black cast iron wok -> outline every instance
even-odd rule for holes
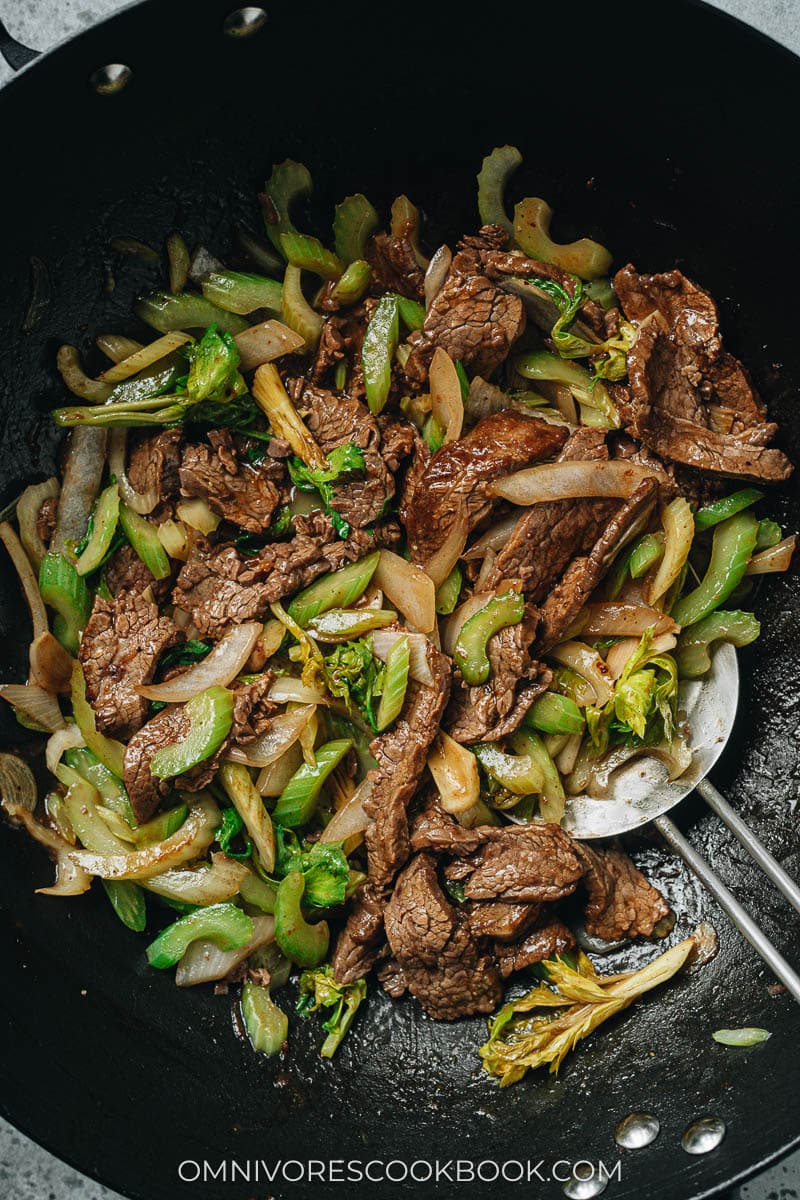
[[[566,238],[590,232],[647,270],[683,266],[720,300],[729,344],[752,367],[796,461],[800,461],[796,287],[800,176],[792,131],[800,106],[800,61],[742,25],[694,3],[510,4],[471,18],[460,5],[268,4],[269,20],[259,36],[237,42],[220,31],[231,5],[217,0],[149,0],[81,36],[29,68],[0,94],[3,147],[0,331],[0,503],[54,469],[57,442],[46,413],[64,395],[53,366],[60,341],[84,344],[100,329],[132,331],[130,301],[153,281],[137,263],[117,264],[114,294],[103,294],[109,239],[132,234],[158,245],[175,226],[224,254],[232,218],[258,225],[254,196],[271,163],[290,155],[308,162],[318,187],[306,219],[325,234],[335,200],[358,189],[383,206],[404,189],[425,208],[432,246],[476,224],[474,176],[484,152],[508,140],[522,147],[526,165],[517,192],[550,198]],[[226,1198],[328,1194],[319,1184],[179,1184],[177,1164],[191,1159],[431,1159],[617,1160],[613,1124],[632,1109],[660,1116],[663,1131],[651,1148],[627,1154],[606,1195],[684,1200],[724,1189],[787,1150],[800,1136],[797,1007],[771,992],[765,969],[678,865],[652,841],[634,850],[677,905],[680,937],[705,916],[720,929],[722,952],[703,972],[674,982],[583,1045],[555,1079],[539,1073],[503,1093],[481,1076],[476,1051],[486,1028],[481,1020],[441,1025],[378,994],[333,1063],[318,1059],[319,1024],[294,1020],[287,1060],[259,1059],[234,1034],[229,999],[175,988],[171,977],[145,968],[142,939],[124,929],[99,893],[71,903],[33,895],[52,870],[41,850],[0,822],[0,952],[3,964],[0,1110],[25,1132],[83,1170],[132,1197],[161,1200],[181,1194]],[[744,659],[738,727],[716,778],[789,870],[800,875],[795,802],[800,771],[796,682],[800,668],[800,600],[796,580],[778,576],[760,595],[763,638]],[[800,948],[788,911],[713,817],[688,810],[683,819],[693,840],[764,923],[767,933],[797,966]],[[3,563],[0,607],[3,680],[23,678],[28,625],[8,563]],[[48,262],[53,299],[34,334],[21,336],[31,254]],[[729,1134],[717,1152],[692,1160],[678,1145],[688,1121],[708,1113],[724,1117]],[[559,1195],[559,1183],[440,1185],[436,1195]],[[747,1024],[765,1026],[774,1037],[755,1051],[726,1050],[711,1041],[714,1028]],[[131,66],[134,80],[116,96],[100,96],[87,83],[94,69],[114,62]],[[797,483],[774,498],[773,514],[798,529]],[[20,729],[3,713],[5,744],[20,745]],[[369,1193],[388,1197],[397,1189],[378,1183]]]

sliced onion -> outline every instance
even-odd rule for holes
[[[408,642],[410,654],[409,661],[409,674],[411,678],[427,686],[433,686],[434,680],[430,667],[428,657],[429,638],[425,634],[411,633],[401,630],[377,630],[372,633],[372,650],[375,657],[386,663],[392,648],[399,638],[405,638]]]
[[[248,873],[248,868],[241,863],[221,853],[214,853],[210,867],[205,865],[170,869],[141,882],[147,890],[175,901],[199,905],[209,905],[227,900],[238,894],[242,881]]]
[[[69,849],[70,858],[90,874],[109,879],[148,879],[163,872],[166,868],[180,865],[200,856],[211,844],[220,821],[220,814],[216,805],[208,795],[198,794],[181,828],[162,842],[124,854],[96,854],[88,851]]]
[[[444,731],[440,731],[428,756],[427,764],[439,792],[442,809],[449,813],[463,812],[473,807],[479,799],[480,784],[477,760],[472,752],[455,741]]]
[[[85,741],[76,723],[66,725],[51,735],[47,743],[45,751],[45,760],[47,768],[51,774],[55,774],[55,770],[64,752],[69,749],[85,746]]]
[[[589,682],[595,690],[597,705],[602,707],[611,697],[612,689],[610,682],[610,672],[608,666],[595,649],[579,641],[569,641],[561,643],[548,652],[548,656],[557,662],[570,668]]]
[[[574,767],[581,746],[583,735],[582,733],[576,733],[568,737],[566,742],[556,758],[556,766],[563,777],[570,774]]]
[[[240,368],[244,371],[253,370],[263,363],[271,361],[283,355],[300,351],[306,342],[302,336],[278,320],[271,319],[252,326],[234,336],[234,340],[240,355]]]
[[[260,622],[248,622],[231,628],[207,656],[180,674],[163,683],[140,686],[135,690],[146,699],[175,703],[186,702],[201,692],[213,686],[225,687],[241,672],[261,634],[262,626]]]
[[[464,552],[462,556],[465,561],[469,561],[483,558],[490,549],[496,554],[505,547],[513,534],[522,515],[519,511],[515,511],[498,521],[471,545]]]
[[[464,407],[459,376],[449,354],[439,346],[434,353],[429,370],[429,382],[432,415],[443,431],[443,445],[456,440],[461,436],[464,419]]]
[[[653,626],[655,636],[665,632],[672,632],[679,628],[671,618],[658,610],[641,605],[613,602],[588,604],[573,628],[575,632],[587,636],[640,636]]]
[[[495,593],[491,592],[476,592],[459,606],[443,624],[442,639],[442,650],[452,658],[458,637],[466,621],[487,604],[493,597]]]
[[[497,554],[492,550],[487,550],[474,585],[477,592],[483,591],[494,570]]]
[[[126,455],[127,429],[123,427],[115,427],[110,431],[109,444],[109,472],[116,477],[121,498],[131,508],[140,515],[147,515],[155,508],[159,501],[158,489],[153,488],[144,493],[137,492],[129,482],[126,470]]]
[[[653,470],[628,461],[600,461],[585,462],[565,461],[532,467],[495,481],[488,486],[491,493],[521,506],[572,498],[597,497],[613,497],[627,499],[645,478],[659,478]]]
[[[54,476],[42,483],[33,485],[25,489],[16,505],[16,515],[19,527],[19,538],[35,570],[39,569],[46,550],[45,546],[38,533],[37,524],[44,501],[48,499],[56,499],[60,492],[60,484]]]
[[[56,638],[48,631],[34,639],[30,648],[31,681],[49,692],[56,694],[70,694],[73,659]]]
[[[678,778],[688,769],[693,759],[692,753],[683,740],[678,738],[670,745],[663,745],[634,747],[618,746],[610,751],[594,764],[581,791],[589,791],[591,795],[601,799],[608,794],[612,785],[613,774],[636,757],[654,758],[665,763],[668,770],[668,778],[670,782]]]
[[[665,538],[664,553],[655,571],[648,574],[643,583],[642,594],[645,604],[654,605],[665,595],[681,574],[691,549],[695,531],[694,517],[691,506],[683,497],[677,497],[668,504],[661,515]]]
[[[189,556],[191,547],[186,527],[181,522],[169,519],[158,525],[157,532],[159,540],[170,558],[186,562]]]
[[[19,539],[10,524],[3,521],[0,525],[0,537],[17,572],[31,616],[33,628],[34,640],[48,631],[48,623],[44,604],[31,563]]]
[[[0,752],[0,801],[3,805],[10,804],[19,805],[33,812],[37,803],[37,787],[35,778],[29,764],[18,756]]]
[[[429,308],[433,300],[440,290],[448,274],[452,260],[452,253],[446,244],[439,247],[433,255],[427,268],[424,280],[424,295],[426,308]]]
[[[384,549],[380,553],[378,566],[373,576],[373,583],[380,587],[393,606],[400,610],[415,629],[423,633],[428,633],[433,629],[436,621],[435,600],[435,582],[431,575],[420,567],[412,564],[393,552]],[[443,580],[452,568],[452,564],[442,576]]]
[[[167,333],[150,343],[140,348],[102,373],[98,378],[103,382],[115,384],[139,373],[173,352],[183,345],[193,340],[190,335],[178,329]]]
[[[71,860],[69,856],[63,853],[57,853],[55,857],[56,871],[56,878],[54,884],[49,887],[35,889],[37,894],[52,896],[64,896],[69,897],[82,894],[91,888],[92,876]]]
[[[113,386],[100,380],[93,379],[86,374],[83,368],[78,350],[70,345],[62,345],[57,352],[56,365],[65,385],[73,394],[90,403],[102,404],[109,398]]]
[[[342,808],[337,811],[320,836],[320,842],[346,842],[349,838],[362,834],[370,824],[370,819],[364,811],[363,804],[370,796],[375,785],[368,777],[358,787]]]
[[[221,516],[213,512],[205,500],[199,497],[183,501],[176,506],[176,515],[184,524],[206,535],[215,531],[221,522]]]
[[[300,679],[290,676],[283,676],[277,678],[272,685],[268,694],[270,700],[276,703],[288,703],[292,702],[311,705],[322,704],[326,702],[326,698],[323,692],[318,689],[305,684]]]
[[[25,685],[13,684],[0,685],[0,696],[26,717],[28,721],[48,732],[52,733],[63,728],[65,723],[57,701],[53,694],[34,684]]]
[[[139,350],[143,348],[142,343],[129,338],[123,335],[111,334],[101,334],[94,339],[98,349],[115,363],[119,363]]]
[[[56,862],[56,881],[51,887],[36,889],[39,894],[66,896],[81,894],[87,891],[91,885],[91,876],[74,859],[75,849],[62,837],[37,820],[29,809],[21,804],[3,801],[3,807],[11,820],[23,824],[30,836],[46,848],[54,855]]]
[[[797,540],[796,535],[792,535],[754,556],[750,561],[744,574],[751,575],[778,572],[785,572],[789,568]]]
[[[174,983],[179,987],[188,987],[225,978],[256,950],[274,941],[275,918],[270,915],[252,917],[253,935],[245,945],[236,949],[227,951],[221,950],[211,939],[197,939],[190,944],[177,966]]]
[[[292,711],[277,715],[271,719],[269,728],[255,741],[246,745],[232,745],[226,753],[226,758],[230,761],[254,767],[266,767],[277,761],[298,738],[316,712],[316,704],[303,704]]]
[[[459,508],[442,545],[428,561],[424,570],[437,588],[449,575],[464,550],[469,532],[469,520],[465,502],[462,497],[459,502]]]
[[[276,762],[262,769],[256,783],[257,789],[262,796],[269,797],[279,796],[303,761],[303,756],[299,742],[295,742]]]

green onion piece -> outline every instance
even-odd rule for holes
[[[143,846],[153,845],[165,840],[177,831],[184,823],[188,815],[188,804],[180,803],[175,806],[163,812],[137,828],[135,838],[138,845]]]
[[[752,505],[764,497],[764,493],[755,487],[748,487],[716,501],[710,505],[702,508],[695,514],[695,526],[698,531],[707,529],[718,524]]]
[[[253,1049],[268,1056],[272,1056],[279,1053],[287,1039],[289,1028],[288,1016],[271,1000],[269,988],[258,985],[249,980],[243,984],[241,1000],[242,1015],[247,1033]]]
[[[438,615],[450,615],[457,606],[463,582],[463,572],[457,563],[447,577],[439,586],[436,592],[436,611]]]
[[[301,628],[305,628],[312,619],[334,608],[345,608],[356,601],[366,590],[377,568],[381,552],[376,551],[363,559],[323,576],[297,594],[287,609],[288,614]]]
[[[397,613],[393,610],[382,610],[367,608],[355,609],[333,609],[314,618],[308,623],[307,627],[312,636],[324,642],[344,642],[356,639],[373,630],[383,628],[397,621]]]
[[[330,294],[330,299],[343,306],[355,304],[360,300],[370,285],[372,273],[369,263],[363,260],[358,260],[348,265]]]
[[[728,641],[738,648],[748,645],[760,636],[760,623],[752,613],[735,610],[721,610],[713,613],[692,625],[680,634],[675,654],[680,676],[684,678],[697,678],[706,674],[711,666],[710,648],[713,643],[720,640]]]
[[[424,305],[410,298],[395,293],[394,297],[400,318],[409,331],[422,329],[424,323],[426,312]]]
[[[137,932],[142,932],[146,926],[146,905],[144,891],[132,881],[126,880],[110,880],[102,879],[101,883],[115,912],[121,921],[129,928]]]
[[[63,755],[63,759],[67,766],[74,771],[82,778],[93,785],[99,793],[105,807],[119,814],[132,829],[136,828],[136,821],[127,791],[120,777],[107,767],[88,746],[68,749]]]
[[[252,919],[233,903],[222,902],[197,909],[165,928],[147,948],[146,953],[148,962],[153,968],[164,969],[176,965],[193,941],[203,938],[211,940],[222,950],[237,949],[246,944],[253,935]]]
[[[174,295],[180,294],[184,289],[188,279],[191,261],[189,251],[185,240],[179,232],[173,232],[166,238],[166,245],[169,267],[169,282],[170,292]]]
[[[585,720],[581,711],[573,699],[559,693],[549,691],[538,697],[526,715],[524,723],[528,726],[552,734],[571,734],[582,733],[585,727]]]
[[[119,504],[119,523],[136,554],[152,573],[156,580],[163,580],[171,574],[170,560],[158,536],[157,527],[123,503]]]
[[[565,794],[558,770],[539,735],[526,730],[519,730],[511,737],[511,745],[515,753],[529,755],[542,772],[543,786],[539,804],[540,817],[549,822],[560,823],[563,818],[565,810]]]
[[[50,551],[45,554],[40,567],[39,578],[39,589],[46,604],[58,614],[53,626],[55,635],[69,653],[74,656],[78,651],[81,633],[89,617],[92,601],[86,582],[71,563],[61,554]]]
[[[100,761],[120,780],[124,777],[124,758],[125,746],[119,741],[106,737],[97,730],[94,711],[86,699],[85,680],[81,664],[77,661],[73,664],[71,687],[71,703],[75,720],[86,744]]]
[[[282,315],[284,323],[305,339],[307,349],[315,348],[320,338],[324,322],[322,317],[310,306],[303,293],[301,283],[301,272],[299,268],[290,264],[285,270],[282,298]]]
[[[462,402],[466,402],[468,398],[470,389],[470,382],[468,376],[461,360],[457,359],[454,364],[461,388],[461,392]]]
[[[275,903],[275,939],[284,955],[303,968],[315,968],[325,959],[329,945],[329,926],[325,920],[313,925],[306,922],[301,909],[301,902],[305,885],[305,878],[302,872],[294,871],[286,875],[279,885]]]
[[[368,240],[379,226],[379,215],[365,196],[359,193],[347,197],[336,206],[333,227],[335,251],[339,259],[348,264],[365,257]]]
[[[737,1029],[721,1029],[712,1033],[713,1039],[720,1044],[735,1047],[749,1047],[764,1042],[772,1036],[770,1032],[762,1028],[754,1027],[746,1027]]]
[[[401,712],[403,706],[409,678],[410,648],[408,638],[403,635],[394,643],[387,657],[384,681],[376,718],[376,725],[379,732],[388,728]]]
[[[296,232],[282,233],[280,240],[283,253],[290,264],[302,270],[308,270],[319,276],[324,280],[338,280],[344,271],[344,265],[335,254],[325,248],[318,238]]]
[[[353,746],[352,738],[329,741],[315,751],[315,766],[303,763],[293,775],[279,797],[272,816],[275,824],[288,828],[295,828],[306,824],[313,814],[321,789],[330,774]]]
[[[270,278],[256,274],[227,271],[223,272],[212,272],[202,283],[203,296],[221,309],[237,314],[246,315],[260,308],[268,309],[271,315],[279,317],[282,311],[282,284]]]
[[[109,550],[116,531],[119,515],[120,502],[117,484],[115,482],[105,489],[98,498],[92,517],[93,523],[91,536],[85,548],[76,561],[75,568],[79,575],[84,576],[98,569]]]
[[[258,909],[262,912],[268,914],[274,913],[275,900],[277,892],[277,886],[269,880],[269,882],[250,872],[243,880],[240,886],[239,893],[242,900],[247,904]]]
[[[138,301],[134,308],[135,315],[161,333],[192,328],[205,328],[215,323],[220,332],[227,332],[234,335],[248,328],[248,323],[235,313],[227,313],[199,294],[186,292],[179,295],[157,292]]]
[[[674,620],[683,627],[693,625],[722,604],[741,581],[756,543],[758,521],[752,513],[745,511],[727,519],[716,527],[713,538],[711,558],[706,574],[698,587],[677,601],[671,613]]]
[[[265,185],[265,198],[262,202],[266,231],[275,248],[279,253],[283,253],[281,235],[290,232],[297,232],[290,216],[290,209],[293,203],[310,195],[313,187],[310,173],[305,165],[292,160],[287,160],[280,164],[273,165],[272,175]]]
[[[475,745],[472,748],[483,770],[506,790],[517,796],[535,795],[541,793],[544,783],[542,771],[537,762],[528,754],[514,755],[503,752],[493,743]]]
[[[489,602],[466,621],[460,632],[454,649],[453,660],[459,668],[465,681],[472,686],[484,683],[488,677],[491,669],[487,653],[487,645],[490,638],[500,630],[521,621],[524,615],[525,605],[524,596],[510,589]]]
[[[522,164],[522,155],[515,146],[506,145],[492,150],[490,154],[483,159],[481,169],[477,177],[478,187],[478,208],[482,224],[495,224],[500,226],[513,235],[513,225],[506,213],[504,201],[504,194],[507,183],[512,174]]]
[[[399,323],[397,301],[393,295],[384,295],[379,301],[365,332],[362,348],[362,361],[366,394],[369,408],[373,414],[379,414],[387,402],[391,387],[392,363],[399,339]]]
[[[212,756],[218,750],[229,734],[233,718],[233,694],[225,688],[213,686],[193,697],[185,706],[185,713],[189,723],[188,733],[183,740],[162,747],[153,756],[150,766],[151,774],[158,779],[174,778]]]
[[[757,536],[756,547],[758,551],[769,548],[779,543],[783,537],[783,532],[780,525],[776,522],[770,519],[763,519],[759,521]]]
[[[341,359],[336,365],[334,373],[334,387],[338,390],[342,390],[346,387],[348,370],[346,359]]]
[[[422,429],[422,436],[429,449],[431,454],[435,454],[442,446],[444,439],[445,430],[436,420],[431,413],[426,420]]]
[[[534,351],[516,358],[514,368],[524,377],[531,380],[561,383],[567,386],[576,401],[587,408],[597,410],[609,427],[620,428],[619,413],[613,400],[604,383],[577,362],[543,351]]]
[[[664,541],[653,534],[645,534],[637,541],[631,553],[629,561],[630,576],[635,579],[640,577],[647,573],[664,555]]]

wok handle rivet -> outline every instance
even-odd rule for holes
[[[249,37],[259,32],[267,22],[267,13],[263,8],[255,6],[245,6],[234,10],[226,17],[223,23],[223,32],[231,37],[240,38]]]
[[[641,1112],[632,1112],[619,1121],[614,1130],[614,1136],[618,1145],[625,1149],[639,1149],[651,1144],[656,1138],[660,1131],[660,1120],[652,1114]]]
[[[571,1200],[591,1200],[604,1192],[608,1184],[608,1174],[596,1164],[586,1161],[576,1163],[573,1167],[571,1176],[563,1185],[563,1193]]]
[[[694,1155],[701,1155],[711,1152],[719,1146],[726,1134],[726,1124],[723,1118],[712,1116],[699,1119],[691,1123],[685,1131],[681,1139],[681,1145],[685,1152]]]

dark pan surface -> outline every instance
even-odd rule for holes
[[[175,226],[224,255],[232,218],[258,227],[254,196],[272,162],[291,155],[309,163],[318,186],[306,219],[325,236],[335,200],[361,189],[381,206],[405,189],[426,211],[433,245],[475,225],[474,175],[486,150],[507,141],[521,145],[527,164],[513,191],[549,197],[565,238],[591,233],[646,270],[682,266],[718,298],[730,347],[752,367],[795,459],[800,461],[800,346],[795,329],[799,163],[787,137],[800,102],[800,63],[739,24],[694,3],[514,5],[479,24],[450,2],[427,7],[412,29],[398,9],[353,0],[344,6],[270,5],[268,28],[251,42],[232,42],[218,32],[227,4],[151,1],[82,36],[29,70],[0,95],[4,165],[2,256],[5,284],[0,313],[0,502],[54,469],[56,443],[46,413],[64,395],[52,365],[61,340],[84,345],[103,328],[137,332],[128,312],[136,292],[155,284],[152,271],[130,261],[115,265],[116,290],[103,295],[110,237],[130,234],[158,245]],[[123,929],[99,893],[70,903],[32,895],[52,874],[43,853],[0,822],[0,952],[2,956],[0,1110],[58,1155],[133,1198],[167,1200],[181,1193],[176,1167],[186,1159],[489,1159],[618,1161],[611,1130],[620,1117],[637,1108],[660,1115],[662,1134],[651,1148],[628,1156],[606,1195],[680,1200],[706,1195],[759,1168],[799,1140],[797,1010],[788,998],[770,994],[768,973],[685,872],[654,843],[639,842],[635,853],[665,888],[680,914],[675,940],[705,917],[720,930],[722,952],[708,968],[651,997],[578,1049],[557,1079],[539,1074],[502,1093],[481,1076],[476,1051],[486,1028],[479,1020],[444,1026],[377,994],[333,1063],[318,1060],[319,1024],[294,1020],[286,1061],[257,1059],[235,1034],[228,998],[174,988],[172,977],[145,968],[142,939]],[[800,668],[800,604],[795,578],[778,578],[761,591],[762,641],[742,657],[743,683],[737,731],[715,778],[790,872],[800,875],[795,803],[800,772],[796,682]],[[689,803],[682,824],[791,960],[800,957],[796,923],[729,836]],[[0,594],[1,678],[21,678],[29,628],[6,564]],[[36,333],[20,337],[31,253],[51,267],[54,300]],[[717,1153],[691,1160],[677,1145],[688,1120],[711,1112],[726,1118],[730,1133]],[[319,1185],[215,1183],[183,1189],[207,1198],[323,1195]],[[91,70],[113,60],[131,64],[135,82],[117,98],[98,98],[85,84]],[[440,1184],[436,1195],[561,1195],[557,1182],[521,1185]],[[711,1041],[714,1028],[763,1024],[774,1036],[755,1051],[728,1051]],[[773,514],[798,529],[797,483],[774,499]],[[2,713],[5,744],[19,745],[20,729]],[[386,1184],[370,1187],[376,1197],[401,1193]]]

